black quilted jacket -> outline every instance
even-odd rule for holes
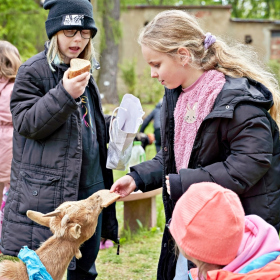
[[[206,181],[215,182],[236,192],[241,200],[246,214],[258,214],[279,231],[280,225],[280,153],[279,130],[276,124],[270,116],[268,112],[273,103],[271,93],[262,85],[244,78],[237,79],[226,77],[226,83],[217,98],[212,111],[203,121],[198,131],[193,147],[188,168],[179,170],[181,184],[174,187],[171,182],[171,197],[167,194],[165,182],[165,175],[176,172],[174,156],[174,110],[181,88],[170,90],[166,89],[161,112],[161,129],[162,149],[153,160],[143,163],[132,168],[132,175],[135,179],[138,187],[143,191],[149,191],[163,186],[163,200],[167,222],[171,218],[175,203],[191,184]],[[158,279],[170,280],[175,276],[176,258],[174,252],[174,243],[168,230],[166,229],[163,237],[161,254],[158,267]]]
[[[44,213],[51,212],[63,202],[77,200],[82,159],[82,139],[81,118],[78,108],[78,104],[66,91],[62,85],[62,79],[65,68],[54,66],[55,72],[51,71],[46,58],[46,50],[31,58],[20,67],[16,79],[11,101],[11,110],[13,118],[14,132],[12,169],[11,174],[11,187],[6,205],[0,247],[2,254],[16,255],[23,245],[27,245],[31,249],[36,250],[41,242],[47,239],[51,234],[50,230],[31,221],[26,215],[26,211],[30,209]],[[92,77],[88,85],[95,104],[95,116],[97,135],[99,146],[100,160],[105,186],[108,190],[113,182],[112,171],[106,168],[109,116],[105,117],[102,111],[100,98],[98,89]],[[118,229],[115,211],[115,204],[103,210],[102,236],[117,241]]]

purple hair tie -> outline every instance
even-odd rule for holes
[[[216,37],[209,32],[207,32],[205,36],[204,43],[204,47],[206,51],[212,44],[216,42]]]

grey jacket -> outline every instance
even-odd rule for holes
[[[13,118],[14,130],[13,153],[11,176],[11,185],[5,211],[0,249],[4,254],[16,255],[23,245],[27,245],[31,249],[37,249],[41,242],[47,239],[51,234],[50,230],[31,221],[26,215],[28,209],[46,213],[52,211],[64,201],[77,201],[82,160],[82,139],[81,118],[78,108],[80,100],[74,100],[64,88],[62,84],[62,79],[65,69],[53,65],[55,72],[51,71],[47,62],[45,50],[25,62],[20,68],[17,75],[11,101],[11,110]],[[105,118],[102,111],[100,98],[98,89],[93,78],[91,77],[88,86],[95,104],[95,118],[101,165],[104,180],[105,188],[109,189],[113,182],[112,171],[106,168],[109,116]],[[103,211],[103,231],[102,236],[117,241],[118,229],[114,204]]]

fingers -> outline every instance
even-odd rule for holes
[[[135,190],[136,186],[134,179],[130,176],[129,175],[125,175],[125,176],[117,180],[111,187],[110,192],[114,192],[120,195],[122,196],[120,197],[125,197]]]
[[[167,188],[167,192],[170,196],[170,186],[168,186]]]
[[[73,77],[73,81],[78,82],[82,82],[80,81],[86,80],[88,83],[88,81],[90,77],[90,73],[88,72],[84,72],[86,73],[83,73],[79,75],[74,78]]]
[[[167,186],[170,186],[169,176],[166,176],[166,181],[165,181]]]
[[[65,71],[63,78],[63,85],[66,91],[75,99],[82,95],[85,90],[85,88],[87,85],[91,75],[90,74],[89,72],[83,73],[80,75],[71,79],[69,79],[69,69],[71,68],[68,68],[67,71]]]
[[[116,191],[117,185],[115,182],[111,187],[110,189],[110,193],[112,193]]]
[[[71,68],[69,68],[64,72],[63,79],[63,84],[67,83],[69,79],[69,69]]]
[[[166,176],[166,180],[165,183],[166,181],[167,192],[170,196],[170,185],[169,176]]]
[[[69,74],[70,68],[68,68],[64,73],[63,77],[64,77],[68,79],[69,79]]]

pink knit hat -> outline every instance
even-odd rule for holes
[[[214,183],[206,182],[191,185],[186,193],[178,200],[173,213],[170,227],[170,231],[176,242],[187,255],[204,262],[220,265],[226,265],[235,259],[243,236],[244,228],[244,218],[245,214],[238,196],[232,191],[222,187]]]

